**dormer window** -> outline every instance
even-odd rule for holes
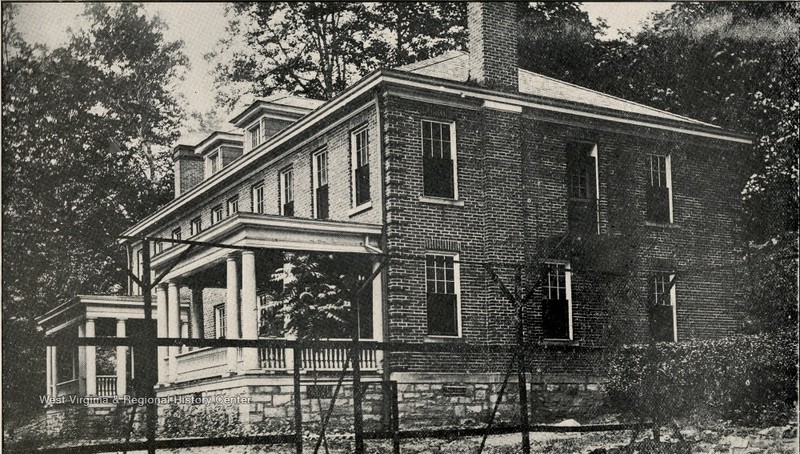
[[[221,162],[221,151],[217,150],[207,156],[206,161],[207,176],[213,175],[219,171],[222,167]]]
[[[261,143],[262,139],[261,134],[262,136],[260,123],[256,123],[256,125],[249,129],[248,132],[250,143],[250,148],[252,149],[257,147]]]

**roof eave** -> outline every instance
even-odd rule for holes
[[[717,126],[706,126],[697,123],[666,119],[640,114],[624,112],[618,110],[572,102],[523,93],[514,93],[484,88],[472,83],[456,81],[391,69],[384,70],[386,75],[412,81],[437,85],[454,89],[466,89],[477,93],[503,97],[513,100],[533,102],[590,113],[596,113],[625,120],[635,120],[653,124],[680,128],[689,130],[754,141],[754,135],[750,134],[727,130]]]

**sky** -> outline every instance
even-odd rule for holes
[[[213,77],[210,73],[211,66],[203,56],[214,49],[216,43],[225,36],[227,20],[224,15],[224,3],[185,3],[153,2],[144,4],[148,14],[159,14],[168,26],[164,37],[169,40],[184,40],[185,52],[189,59],[190,68],[179,90],[187,100],[187,111],[205,112],[214,109]],[[65,44],[69,36],[68,28],[77,29],[83,23],[80,17],[84,5],[79,3],[23,3],[18,5],[17,26],[24,39],[29,42],[37,42],[52,48]],[[639,2],[623,2],[615,3],[603,2],[593,3],[587,2],[582,5],[594,22],[600,17],[605,18],[609,26],[608,38],[617,37],[617,30],[637,30],[651,12],[669,9],[671,3]],[[222,112],[222,118],[228,118],[229,112]]]

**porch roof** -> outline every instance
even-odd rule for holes
[[[36,319],[38,325],[45,330],[45,335],[52,335],[87,318],[105,318],[130,320],[131,319],[144,319],[144,304],[142,296],[98,295],[78,295],[77,297],[50,310]],[[188,304],[181,304],[181,317],[182,321],[188,320]],[[153,305],[152,317],[154,321],[157,315],[155,305]]]
[[[231,247],[254,248],[294,251],[311,251],[343,253],[370,254],[380,253],[380,239],[383,229],[381,225],[350,222],[288,217],[277,215],[238,212],[190,239],[199,242],[221,243]],[[157,273],[171,266],[171,270],[164,276],[164,280],[173,279],[211,267],[225,260],[231,249],[209,246],[182,258],[181,255],[191,246],[186,243],[167,248],[153,257],[151,267]]]

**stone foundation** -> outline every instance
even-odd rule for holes
[[[165,401],[159,404],[158,437],[228,436],[275,433],[294,433],[294,389],[292,377],[245,374],[162,387],[157,390],[157,397]],[[397,381],[400,430],[445,427],[481,427],[488,421],[502,385],[503,374],[419,373],[394,373],[391,378]],[[571,418],[584,422],[604,411],[604,380],[595,377],[529,376],[529,408],[532,423],[549,423]],[[125,439],[132,407],[119,404],[93,404],[89,406],[79,405],[59,405],[47,409],[44,427],[48,435],[56,439]],[[322,418],[330,407],[338,376],[318,377],[316,382],[304,375],[301,386],[301,403],[303,415],[303,432],[317,432]],[[388,387],[384,390],[377,376],[365,376],[362,385],[364,430],[369,431],[390,429],[391,397]],[[347,377],[339,390],[328,427],[331,432],[353,432],[353,392],[351,378]],[[519,423],[519,397],[517,377],[513,375],[509,381],[495,417],[495,425]],[[132,438],[144,435],[144,406],[139,406],[134,421]]]

